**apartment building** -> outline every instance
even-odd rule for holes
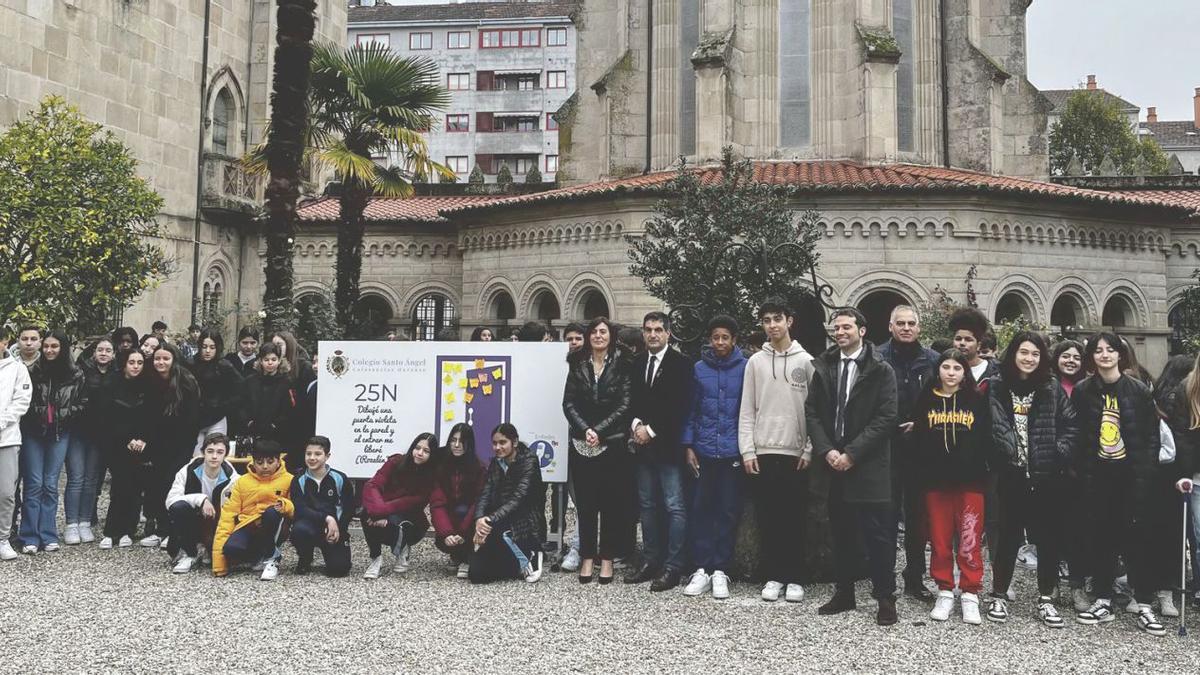
[[[451,103],[427,135],[430,156],[455,171],[464,183],[477,165],[490,183],[506,164],[518,183],[536,166],[545,182],[553,181],[558,170],[559,146],[558,124],[555,115],[575,90],[576,33],[570,17],[573,2],[485,2],[398,6],[350,6],[347,44],[382,43],[401,56],[428,58],[439,65],[443,84],[451,93]]]

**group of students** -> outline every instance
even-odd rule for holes
[[[242,329],[236,351],[225,355],[220,332],[195,329],[180,348],[165,338],[166,325],[158,322],[150,333],[141,336],[126,326],[92,342],[74,358],[70,338],[61,331],[42,331],[33,326],[0,329],[0,560],[58,550],[61,543],[72,545],[96,542],[99,524],[97,505],[105,473],[111,476],[110,505],[99,538],[100,549],[131,547],[140,521],[145,518],[141,547],[165,547],[170,528],[168,493],[177,474],[201,456],[205,437],[215,434],[243,437],[292,449],[287,461],[294,468],[302,466],[304,440],[315,427],[315,370],[290,333],[277,332],[261,345],[254,329]],[[59,478],[65,464],[67,480],[64,499],[65,527],[61,542],[57,525]],[[20,519],[14,545],[9,535]]]
[[[1087,625],[1115,620],[1114,587],[1122,564],[1136,626],[1152,636],[1166,634],[1158,615],[1178,616],[1174,601],[1182,558],[1183,496],[1191,492],[1200,438],[1200,371],[1190,357],[1175,357],[1154,387],[1126,340],[1107,332],[1051,345],[1040,332],[1018,331],[998,359],[983,354],[992,332],[984,314],[964,307],[949,317],[954,339],[936,351],[921,346],[918,310],[900,305],[890,316],[891,339],[877,348],[866,340],[866,319],[856,308],[835,309],[830,323],[834,346],[814,356],[791,338],[792,312],[781,300],[762,305],[758,315],[767,342],[748,357],[739,348],[739,325],[728,315],[712,319],[700,360],[694,364],[670,347],[670,319],[659,311],[645,315],[642,330],[646,349],[634,357],[614,342],[612,324],[603,318],[588,323],[573,357],[562,404],[571,428],[570,484],[578,515],[578,542],[562,563],[589,582],[597,565],[601,584],[613,579],[613,560],[633,554],[635,522],[640,521],[645,554],[625,583],[651,582],[652,592],[676,587],[690,570],[683,594],[729,597],[729,575],[743,500],[752,499],[757,523],[762,600],[801,602],[810,575],[808,542],[820,540],[825,522],[809,515],[826,510],[837,575],[835,593],[817,612],[825,616],[855,609],[854,583],[870,578],[880,626],[895,623],[897,519],[904,521],[905,595],[932,602],[931,619],[947,621],[958,597],[966,624],[1007,623],[1018,551],[1035,547],[1024,559],[1037,567],[1038,592],[1032,614],[1050,629],[1066,625],[1055,602],[1060,576],[1068,580],[1076,622]],[[808,484],[821,479],[827,487],[827,503],[813,505]],[[985,541],[993,584],[982,600]],[[936,594],[924,587],[926,543]]]
[[[744,351],[740,326],[731,316],[711,319],[706,345],[695,363],[673,348],[669,315],[651,311],[634,337],[604,317],[565,328],[569,366],[562,406],[570,431],[569,489],[577,514],[576,538],[561,565],[584,582],[612,583],[617,560],[632,559],[640,523],[643,554],[623,580],[661,592],[683,585],[686,596],[729,597],[729,576],[743,501],[752,499],[757,522],[762,600],[800,602],[811,576],[809,542],[824,536],[824,521],[809,514],[827,512],[837,577],[834,596],[817,610],[823,616],[856,609],[854,583],[870,577],[879,625],[895,624],[897,519],[905,529],[904,592],[932,603],[931,619],[948,620],[958,594],[965,623],[1007,622],[1018,550],[1035,544],[1038,591],[1033,614],[1050,629],[1066,625],[1054,601],[1061,573],[1068,581],[1078,624],[1114,621],[1113,587],[1123,563],[1138,627],[1153,636],[1166,633],[1157,613],[1174,616],[1182,493],[1190,493],[1200,434],[1200,372],[1188,357],[1174,357],[1156,384],[1138,365],[1129,342],[1109,332],[1051,346],[1039,332],[1019,331],[998,359],[983,354],[991,333],[986,316],[969,307],[949,317],[954,340],[935,351],[921,346],[918,310],[900,305],[890,315],[891,340],[877,348],[866,340],[866,319],[852,307],[832,312],[833,348],[813,356],[791,337],[793,313],[782,301],[769,301],[757,313],[765,344]],[[442,447],[433,433],[419,434],[404,454],[393,455],[361,489],[329,464],[329,439],[314,434],[315,370],[292,336],[280,331],[260,345],[253,330],[240,331],[237,350],[224,356],[221,335],[210,330],[192,334],[188,358],[162,335],[121,328],[73,358],[67,335],[24,328],[0,339],[0,560],[17,557],[7,533],[20,477],[20,549],[27,554],[57,550],[58,475],[66,463],[65,544],[93,542],[97,498],[105,470],[111,474],[111,499],[100,548],[130,547],[142,513],[147,521],[141,546],[167,548],[180,574],[209,559],[217,576],[241,562],[274,579],[283,542],[290,538],[305,574],[319,548],[329,577],[350,574],[350,519],[359,517],[370,556],[363,577],[379,578],[388,546],[396,573],[409,569],[409,551],[429,530],[459,576],[477,583],[515,577],[537,582],[544,567],[545,493],[537,458],[508,423],[492,430],[492,463],[480,464],[471,427],[457,424]],[[245,439],[249,466],[238,469],[232,459],[233,437]],[[982,601],[985,541],[993,574],[990,594]],[[827,502],[814,505],[809,482],[827,480]],[[545,327],[523,327],[521,340],[546,340]],[[936,595],[924,587],[926,543]]]

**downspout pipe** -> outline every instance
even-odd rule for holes
[[[191,290],[191,301],[190,324],[198,324],[199,320],[200,246],[202,218],[202,206],[204,183],[204,157],[205,123],[207,103],[210,36],[212,0],[206,0],[205,7],[202,52],[198,135],[197,150],[196,204],[194,221],[193,246],[193,270]]]
[[[650,173],[652,168],[652,133],[653,127],[652,118],[653,108],[652,101],[654,60],[653,56],[654,42],[653,38],[654,22],[654,0],[647,0],[647,38],[646,101],[645,105],[646,127],[645,150],[645,162],[643,175]]]
[[[941,109],[942,153],[943,165],[946,169],[951,167],[950,154],[949,105],[948,65],[947,58],[948,23],[946,12],[946,0],[939,0],[940,35],[939,39],[941,82]]]

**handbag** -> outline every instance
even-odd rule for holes
[[[585,440],[581,439],[572,439],[571,441],[574,450],[583,457],[590,458],[596,457],[603,453],[608,448],[603,443],[596,447],[589,446]]]
[[[1176,458],[1176,446],[1173,434],[1169,426],[1165,421],[1160,419],[1160,450],[1158,460],[1160,464],[1172,464]]]

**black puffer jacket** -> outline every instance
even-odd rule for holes
[[[206,362],[198,360],[186,365],[196,380],[200,390],[199,428],[209,427],[222,419],[234,416],[240,403],[241,377],[230,363],[221,358]]]
[[[83,372],[65,357],[63,365],[68,366],[57,374],[47,367],[47,362],[43,357],[29,367],[32,390],[31,404],[21,423],[22,433],[33,436],[58,438],[72,430],[83,415],[87,404],[87,388]],[[53,414],[49,411],[53,405]]]
[[[259,371],[243,382],[244,406],[244,433],[258,439],[268,439],[283,443],[288,436],[289,426],[292,422],[298,402],[293,381],[283,374],[265,375]]]
[[[611,445],[623,445],[629,432],[632,390],[632,365],[624,351],[618,348],[610,352],[607,363],[598,381],[594,384],[592,359],[582,353],[572,360],[566,381],[563,402],[563,409],[570,426],[570,438],[583,439],[588,428],[593,429],[601,438],[602,442]]]
[[[106,371],[101,372],[97,364],[91,359],[86,359],[79,365],[84,377],[87,400],[85,407],[77,428],[91,438],[98,439],[105,423],[104,414],[104,399],[119,375],[114,363],[110,363]]]
[[[1078,418],[1079,440],[1076,446],[1075,467],[1085,487],[1090,486],[1100,463],[1100,429],[1104,395],[1116,395],[1120,414],[1120,433],[1125,446],[1127,461],[1131,463],[1134,483],[1132,487],[1135,503],[1143,505],[1155,474],[1160,448],[1159,418],[1150,389],[1145,384],[1123,374],[1115,383],[1106,384],[1097,376],[1090,377],[1076,385],[1071,398]]]
[[[1072,466],[1073,452],[1080,427],[1078,423],[1076,410],[1054,377],[1035,388],[1032,406],[1028,416],[1028,469],[1030,478],[1036,483],[1042,482],[1066,475]],[[991,404],[993,451],[993,468],[999,472],[1025,469],[1019,457],[1017,433],[1015,425],[1011,389],[1001,376],[990,378],[988,385],[988,394]]]
[[[544,541],[546,528],[544,499],[545,493],[538,458],[524,443],[519,443],[515,454],[508,467],[507,471],[501,468],[500,460],[493,458],[486,472],[483,489],[476,504],[475,518],[489,517],[493,529],[500,532],[511,531],[513,540],[524,549],[540,549]]]

